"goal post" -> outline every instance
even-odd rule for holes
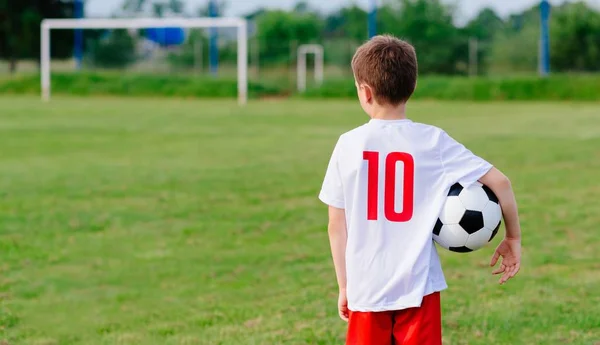
[[[324,49],[322,45],[314,44],[306,44],[298,47],[297,80],[297,87],[300,92],[304,92],[306,90],[307,62],[307,54],[314,54],[315,58],[315,80],[318,85],[322,84],[324,77]]]
[[[49,101],[51,94],[51,48],[50,31],[62,29],[139,29],[159,27],[177,27],[189,29],[200,28],[237,28],[238,51],[237,64],[238,94],[238,100],[241,105],[247,104],[248,94],[248,38],[247,23],[246,19],[217,17],[215,18],[142,18],[132,19],[128,18],[112,19],[46,19],[42,21],[41,28],[41,80],[42,100]]]

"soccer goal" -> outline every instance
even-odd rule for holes
[[[246,104],[248,95],[248,38],[247,23],[245,19],[237,18],[134,18],[130,19],[47,19],[42,21],[41,28],[41,80],[42,100],[49,101],[51,94],[51,48],[50,31],[64,29],[142,29],[162,27],[176,27],[186,29],[219,28],[237,28],[237,65],[238,99],[241,105]]]
[[[323,46],[315,44],[308,44],[299,46],[298,51],[297,78],[297,87],[300,92],[304,92],[306,89],[307,77],[307,54],[314,54],[315,58],[315,67],[314,72],[315,76],[315,80],[318,85],[322,84],[324,77],[323,73],[324,59],[324,50]]]

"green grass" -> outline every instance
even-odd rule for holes
[[[36,97],[0,97],[0,344],[38,345],[101,344],[342,344],[345,326],[336,316],[336,288],[326,232],[326,209],[316,198],[331,150],[339,134],[366,121],[355,101],[254,101],[241,110],[233,101],[210,101],[98,98],[56,98],[49,104],[41,104]],[[523,271],[506,286],[498,286],[487,265],[493,246],[465,256],[441,252],[450,288],[443,293],[444,344],[569,344],[594,345],[600,343],[600,242],[598,205],[600,160],[600,103],[467,103],[413,102],[409,112],[415,120],[439,125],[506,172],[512,178],[520,205],[524,237]]]

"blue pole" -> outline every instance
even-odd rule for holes
[[[369,38],[372,38],[377,35],[377,0],[371,0],[371,8],[368,15],[368,32]]]
[[[540,52],[540,76],[547,76],[550,72],[550,53],[549,30],[549,21],[551,6],[547,0],[542,0],[540,4],[541,23]]]
[[[218,45],[218,31],[216,27],[211,27],[210,29],[209,56],[210,70],[213,75],[216,75],[218,71],[218,62],[219,58]],[[209,0],[209,17],[218,17],[218,6],[215,0]]]
[[[76,65],[77,71],[81,69],[83,57],[83,29],[76,29],[74,33],[74,56],[76,61]],[[78,19],[84,18],[84,5],[83,0],[75,0],[74,5],[74,17]]]

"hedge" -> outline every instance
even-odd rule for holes
[[[540,78],[536,76],[514,77],[444,77],[426,76],[419,79],[414,99],[461,100],[468,101],[559,100],[600,101],[600,74],[598,75],[554,75],[547,78]],[[155,96],[221,98],[235,98],[237,94],[237,83],[235,79],[222,79],[182,75],[153,75],[104,73],[54,73],[52,77],[52,90],[54,94],[82,95]],[[327,80],[321,87],[314,87],[301,94],[289,89],[289,82],[283,85],[262,81],[249,83],[249,97],[254,98],[277,96],[289,96],[312,99],[319,98],[331,98],[352,99],[357,97],[353,79]],[[39,75],[25,75],[11,78],[0,79],[0,94],[40,94]]]

